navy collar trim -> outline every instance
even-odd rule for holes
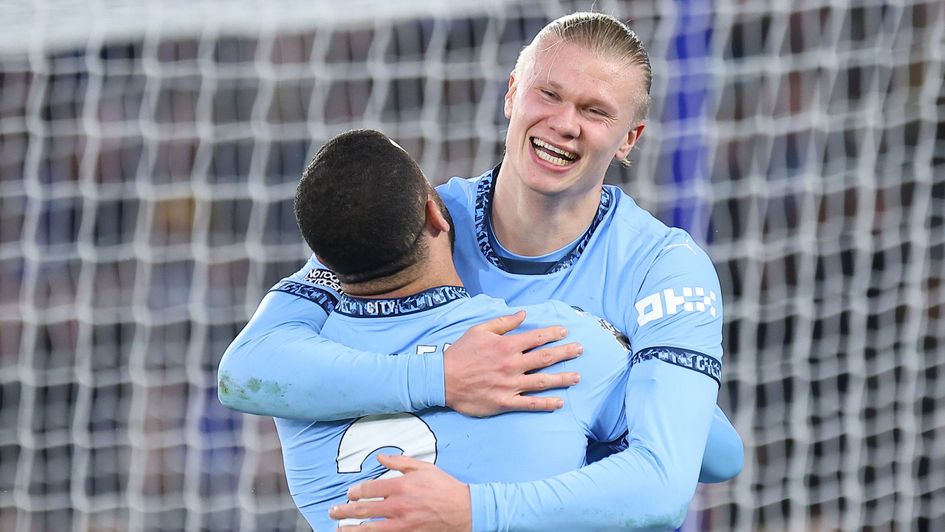
[[[432,309],[449,303],[456,300],[471,297],[465,288],[457,286],[438,286],[407,297],[387,299],[375,299],[359,298],[347,295],[342,295],[334,309],[334,311],[344,315],[355,317],[385,317],[407,315]]]
[[[490,242],[489,234],[492,230],[489,220],[491,216],[491,203],[494,193],[496,177],[501,165],[497,165],[492,171],[483,174],[477,188],[475,203],[475,227],[477,241],[481,252],[487,261],[506,272],[515,273],[529,273],[516,270],[496,253]],[[580,257],[587,246],[596,229],[603,220],[614,201],[612,192],[606,187],[602,187],[600,203],[595,217],[581,238],[570,252],[552,265],[548,270],[539,273],[549,274],[564,270],[573,265]]]

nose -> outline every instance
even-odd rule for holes
[[[568,139],[576,138],[580,133],[580,129],[579,118],[577,114],[577,110],[571,105],[564,105],[548,118],[549,127],[563,138]]]

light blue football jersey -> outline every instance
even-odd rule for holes
[[[557,301],[523,307],[528,314],[525,329],[555,322],[569,328],[569,340],[580,341],[592,355],[556,364],[550,371],[579,371],[583,377],[579,385],[556,393],[565,398],[565,408],[549,413],[512,413],[486,418],[471,418],[444,408],[429,408],[417,412],[366,416],[341,421],[317,422],[276,419],[290,492],[301,511],[316,531],[333,530],[338,524],[327,517],[330,506],[346,502],[346,491],[352,485],[387,473],[375,458],[377,452],[400,453],[431,462],[463,482],[513,482],[542,479],[584,466],[587,439],[606,441],[617,437],[627,429],[624,405],[629,354],[625,343],[599,320]],[[321,336],[353,348],[387,354],[376,357],[397,357],[399,352],[426,356],[440,354],[470,327],[486,319],[515,312],[502,301],[483,295],[472,297],[461,287],[437,287],[406,298],[373,300],[341,297],[322,329]],[[347,393],[360,395],[365,391],[353,386]]]
[[[563,301],[606,319],[626,335],[637,358],[654,357],[677,363],[691,364],[691,368],[718,382],[720,378],[722,351],[722,299],[717,274],[709,258],[684,230],[668,227],[641,208],[617,187],[603,186],[598,214],[574,249],[542,275],[512,273],[490,244],[488,222],[496,169],[474,179],[454,178],[437,189],[454,219],[456,247],[454,258],[459,275],[470,293],[485,292],[517,306],[554,299]]]

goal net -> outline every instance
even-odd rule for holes
[[[944,530],[945,526],[945,93],[945,4],[936,0],[763,2],[759,1],[440,1],[50,0],[0,5],[0,530],[305,530],[286,489],[272,420],[232,413],[216,402],[215,369],[221,355],[273,281],[297,269],[308,254],[294,224],[291,201],[301,169],[329,136],[356,126],[382,129],[415,155],[433,181],[480,174],[501,159],[505,127],[501,99],[517,52],[548,20],[574,10],[592,8],[629,20],[648,46],[654,71],[653,109],[631,168],[614,167],[607,176],[666,222],[686,227],[707,246],[720,274],[726,302],[725,369],[720,402],[746,442],[746,468],[734,482],[700,488],[686,527],[714,530]]]

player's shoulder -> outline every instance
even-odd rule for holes
[[[604,343],[624,350],[629,349],[629,342],[626,336],[607,320],[561,301],[550,300],[545,302],[521,307],[527,314],[526,323],[531,320],[534,326],[539,327],[550,325],[561,325],[568,329],[567,342],[578,342],[588,345],[597,345]]]
[[[610,230],[616,233],[625,233],[637,238],[644,237],[648,240],[661,240],[668,237],[673,229],[665,224],[651,213],[636,203],[634,199],[617,186],[605,185],[605,189],[609,195],[613,204]]]
[[[680,228],[668,226],[645,209],[641,207],[628,195],[617,187],[606,186],[613,197],[614,205],[612,219],[607,228],[608,238],[614,241],[637,260],[648,261],[652,263],[663,262],[669,255],[673,261],[678,260],[684,263],[701,262],[708,257],[705,251],[692,237],[688,232]]]
[[[478,189],[482,181],[491,175],[492,170],[475,177],[460,177],[454,176],[444,183],[437,186],[436,189],[444,201],[457,201],[470,202],[474,201],[477,195]]]
[[[436,188],[454,221],[457,234],[464,234],[457,239],[458,248],[476,244],[476,238],[473,234],[476,226],[477,204],[480,200],[479,186],[490,173],[488,172],[481,176],[473,178],[454,177]]]
[[[439,325],[446,325],[450,328],[457,328],[465,330],[472,326],[480,324],[488,320],[502,316],[514,314],[519,308],[510,307],[505,300],[480,293],[466,297],[458,298],[450,302],[448,306],[442,306],[442,316],[438,321]]]
[[[339,296],[343,293],[340,280],[332,271],[318,261],[314,253],[305,264],[297,271],[279,281],[270,288],[270,292],[283,292],[317,302],[321,304],[327,301],[331,301],[332,305],[337,302]]]
[[[526,312],[526,320],[522,326],[523,330],[537,329],[551,325],[562,325],[570,329],[574,327],[582,328],[587,327],[594,329],[607,329],[600,323],[600,319],[566,303],[558,300],[550,300],[527,305],[511,306],[505,300],[484,294],[477,294],[465,300],[450,311],[450,319],[481,321],[483,317],[491,318],[513,314],[521,310]]]

